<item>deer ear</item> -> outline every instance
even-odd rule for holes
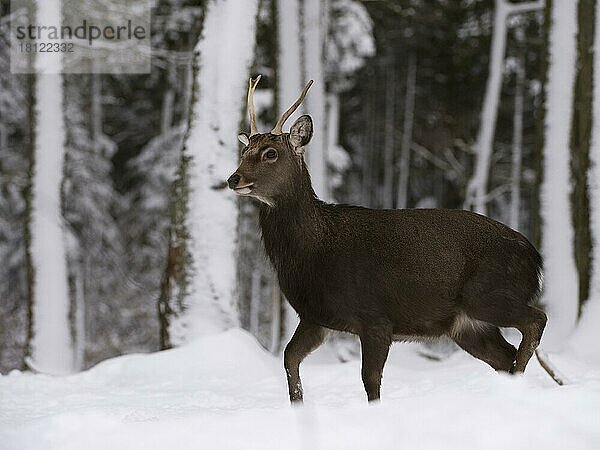
[[[313,132],[313,123],[311,117],[307,115],[301,115],[295,122],[292,126],[290,130],[290,142],[295,149],[298,149],[308,144],[312,138]]]
[[[243,144],[247,146],[248,144],[249,146],[249,138],[247,134],[245,133],[242,133],[238,134],[238,140]]]

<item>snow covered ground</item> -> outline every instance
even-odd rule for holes
[[[182,348],[148,355],[129,355],[106,361],[87,371],[67,378],[16,372],[0,377],[0,450],[101,449],[342,449],[400,448],[413,449],[600,449],[600,367],[558,354],[551,355],[553,362],[563,370],[572,383],[559,388],[544,372],[533,359],[524,378],[496,374],[492,369],[462,352],[457,352],[444,362],[431,361],[417,355],[414,344],[394,344],[385,370],[381,404],[367,406],[360,378],[360,362],[336,363],[325,348],[311,356],[303,366],[305,406],[293,409],[288,403],[281,360],[263,351],[250,335],[239,329],[200,339]]]

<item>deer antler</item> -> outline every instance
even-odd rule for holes
[[[298,98],[295,102],[281,117],[278,121],[273,129],[272,128],[271,134],[277,135],[281,135],[283,133],[282,128],[287,119],[290,117],[303,101],[308,91],[312,85],[314,81],[313,80],[309,80],[302,92]]]
[[[256,117],[253,98],[257,85],[261,78],[259,74],[255,80],[249,79],[249,82],[247,98],[247,105],[250,118],[250,136],[258,134],[258,130],[256,124]]]

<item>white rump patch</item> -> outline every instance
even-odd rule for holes
[[[490,325],[486,322],[482,321],[468,317],[465,313],[459,313],[456,317],[454,322],[451,328],[449,333],[451,337],[456,337],[460,335],[465,332],[474,332],[481,331]]]

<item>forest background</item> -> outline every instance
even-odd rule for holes
[[[237,165],[240,148],[235,135],[247,128],[245,97],[248,77],[263,74],[256,96],[261,131],[269,129],[310,78],[316,81],[303,107],[317,127],[306,156],[317,194],[325,200],[382,208],[425,207],[466,208],[491,216],[524,233],[541,251],[545,260],[545,291],[542,300],[550,317],[545,346],[557,345],[575,331],[591,337],[600,319],[600,100],[600,35],[595,0],[509,2],[505,0],[323,0],[152,0],[152,66],[149,75],[107,74],[22,75],[10,73],[9,30],[15,13],[7,0],[0,1],[0,343],[0,372],[30,368],[51,373],[77,372],[118,354],[164,350],[205,334],[238,326],[250,331],[265,349],[280,353],[298,321],[282,295],[261,247],[255,201],[235,198],[223,182]],[[358,355],[353,341],[341,335],[331,341],[341,361]],[[37,7],[61,9],[60,0],[45,0]]]

